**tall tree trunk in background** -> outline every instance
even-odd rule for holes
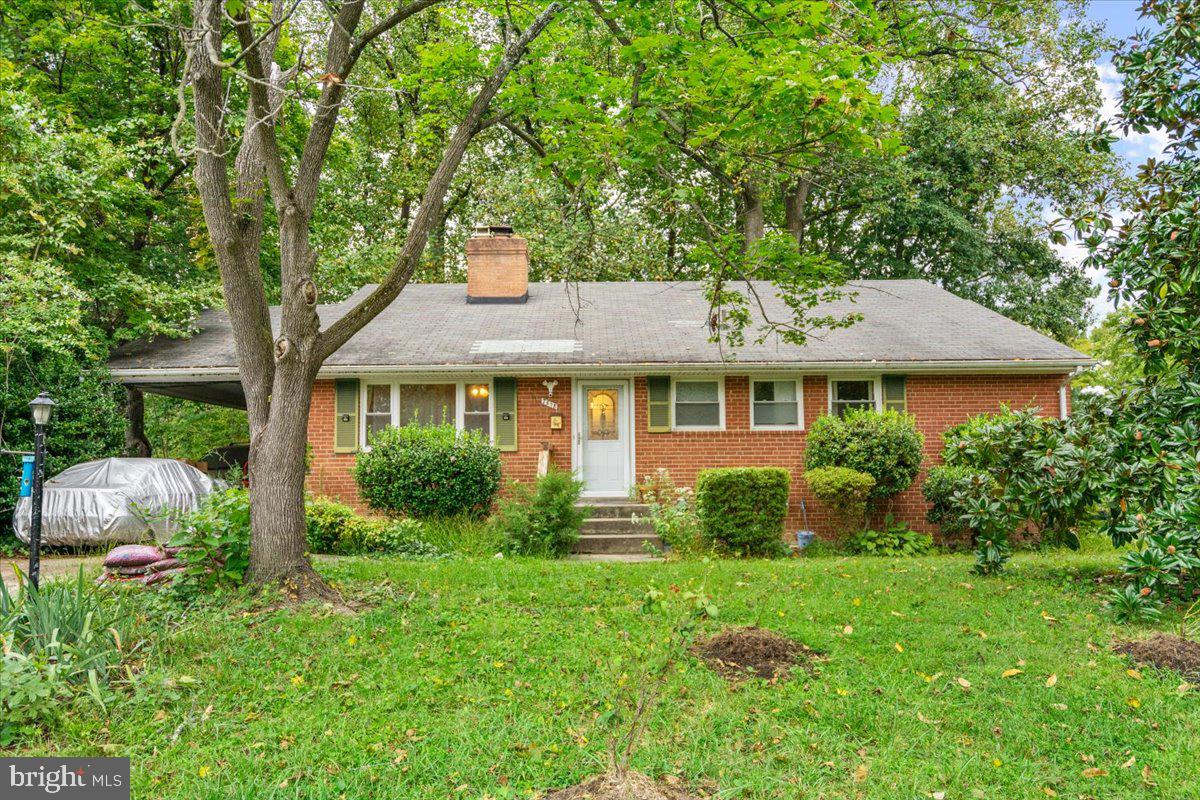
[[[129,457],[150,457],[152,453],[151,445],[145,433],[144,416],[144,396],[142,390],[128,384],[125,388],[126,393],[125,410],[127,421],[124,449],[124,454]]]
[[[335,8],[324,59],[322,87],[296,168],[290,171],[276,141],[275,128],[285,98],[284,77],[272,60],[287,12],[284,0],[273,0],[270,22],[252,23],[247,3],[228,14],[223,0],[194,0],[189,58],[196,140],[194,178],[221,275],[223,293],[233,332],[250,429],[251,511],[252,528],[248,582],[255,585],[280,583],[297,599],[339,597],[312,568],[306,553],[304,505],[305,454],[312,389],[322,363],[391,303],[408,283],[436,226],[444,219],[443,205],[451,181],[497,92],[535,37],[541,33],[561,7],[553,2],[515,39],[478,90],[465,116],[453,130],[440,162],[428,182],[398,258],[376,289],[322,332],[316,310],[319,292],[312,275],[319,256],[309,242],[322,171],[344,97],[347,77],[366,48],[377,37],[443,0],[412,0],[359,34],[363,2],[348,1]],[[259,259],[266,194],[270,195],[279,224],[280,314],[278,329],[273,328]],[[231,171],[227,82],[243,80],[248,97],[245,129]],[[234,62],[224,61],[223,25],[232,19],[246,73],[233,72]]]
[[[742,187],[739,196],[741,227],[745,246],[747,250],[764,237],[765,216],[762,198],[757,186],[747,181]]]
[[[804,242],[808,196],[811,186],[811,180],[805,177],[801,177],[782,185],[782,191],[785,209],[785,227],[795,240],[798,247],[802,247]]]

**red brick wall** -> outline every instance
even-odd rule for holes
[[[536,475],[537,460],[543,442],[550,443],[552,450],[551,462],[567,470],[571,470],[571,379],[562,377],[554,378],[519,378],[517,384],[518,450],[501,454],[505,480],[532,480]],[[308,488],[312,493],[341,499],[362,511],[366,511],[350,471],[356,458],[353,453],[333,453],[334,419],[334,381],[318,380],[315,385],[308,427],[308,440],[311,447],[311,466],[308,479]],[[563,427],[559,430],[550,430],[550,417],[556,414],[563,415]],[[544,380],[558,380],[553,396],[548,396]],[[557,411],[541,403],[542,398],[558,404]]]
[[[805,431],[751,431],[749,423],[749,378],[730,374],[725,380],[725,431],[647,433],[645,377],[634,379],[635,417],[635,466],[638,482],[658,468],[667,468],[678,485],[692,485],[699,469],[722,466],[783,466],[792,472],[793,489],[788,522],[789,531],[802,526],[800,499],[806,502],[810,527],[821,533],[829,532],[825,513],[804,488],[802,477]],[[924,519],[925,503],[919,487],[927,467],[940,461],[941,431],[978,413],[997,410],[1003,403],[1018,409],[1037,405],[1047,415],[1058,416],[1060,387],[1067,375],[908,375],[907,404],[925,438],[926,464],[914,485],[891,501],[891,512],[917,529],[933,529]],[[505,479],[530,480],[536,475],[537,456],[544,441],[552,444],[552,462],[568,470],[571,465],[571,382],[570,378],[518,378],[518,451],[502,454]],[[317,381],[309,423],[309,439],[313,452],[309,486],[314,493],[337,497],[362,508],[350,471],[354,455],[333,453],[333,381]],[[804,378],[803,394],[806,428],[828,409],[827,383],[823,375]],[[564,427],[557,431],[550,430],[550,417],[561,413]],[[550,399],[542,380],[559,381]],[[540,403],[545,398],[558,404],[557,411]]]
[[[821,534],[828,533],[827,514],[807,491],[802,478],[806,431],[762,431],[749,428],[749,378],[730,374],[725,380],[725,431],[646,433],[646,379],[635,380],[636,446],[636,468],[639,482],[658,468],[667,468],[677,485],[693,485],[697,471],[706,467],[777,466],[791,470],[793,488],[787,525],[790,531],[803,525],[800,500],[807,506],[809,526]],[[926,463],[913,486],[893,499],[890,510],[898,518],[921,530],[936,530],[924,518],[926,505],[920,489],[927,467],[940,462],[941,431],[976,414],[998,410],[1002,403],[1018,409],[1036,405],[1046,414],[1058,416],[1060,386],[1066,375],[1001,376],[997,375],[909,375],[907,379],[907,405],[925,439]],[[804,379],[803,396],[806,429],[828,409],[828,387],[824,376],[809,376]]]
[[[355,457],[354,453],[334,453],[334,380],[317,380],[314,385],[308,425],[308,439],[311,463],[308,478],[308,488],[313,493],[343,500],[361,510],[365,509],[350,471],[354,465]]]

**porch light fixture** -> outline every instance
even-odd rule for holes
[[[470,394],[473,398],[485,398],[490,395],[490,391],[488,385],[472,385],[469,390]]]

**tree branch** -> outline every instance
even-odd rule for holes
[[[563,6],[557,1],[550,4],[509,47],[499,63],[480,89],[465,117],[455,130],[445,152],[426,189],[400,255],[387,276],[376,289],[320,334],[316,350],[319,359],[323,360],[331,355],[391,303],[401,292],[410,278],[424,249],[431,227],[439,218],[447,189],[480,123],[505,80],[524,55],[529,45],[546,27]]]

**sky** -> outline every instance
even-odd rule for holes
[[[1139,29],[1147,27],[1147,23],[1139,18],[1139,0],[1093,0],[1087,11],[1088,18],[1102,24],[1109,35],[1122,41]],[[1130,172],[1150,157],[1161,155],[1167,140],[1163,131],[1153,130],[1142,134],[1132,132],[1124,136],[1114,145],[1114,149],[1125,161]],[[1114,119],[1118,109],[1121,85],[1120,76],[1112,65],[1110,57],[1106,55],[1096,61],[1103,101],[1102,113],[1109,119]],[[1093,301],[1095,316],[1094,323],[1098,323],[1113,307],[1107,296],[1106,278],[1101,271],[1093,271],[1090,276],[1102,292]],[[1084,248],[1075,242],[1058,248],[1063,257],[1077,262],[1083,258]]]

